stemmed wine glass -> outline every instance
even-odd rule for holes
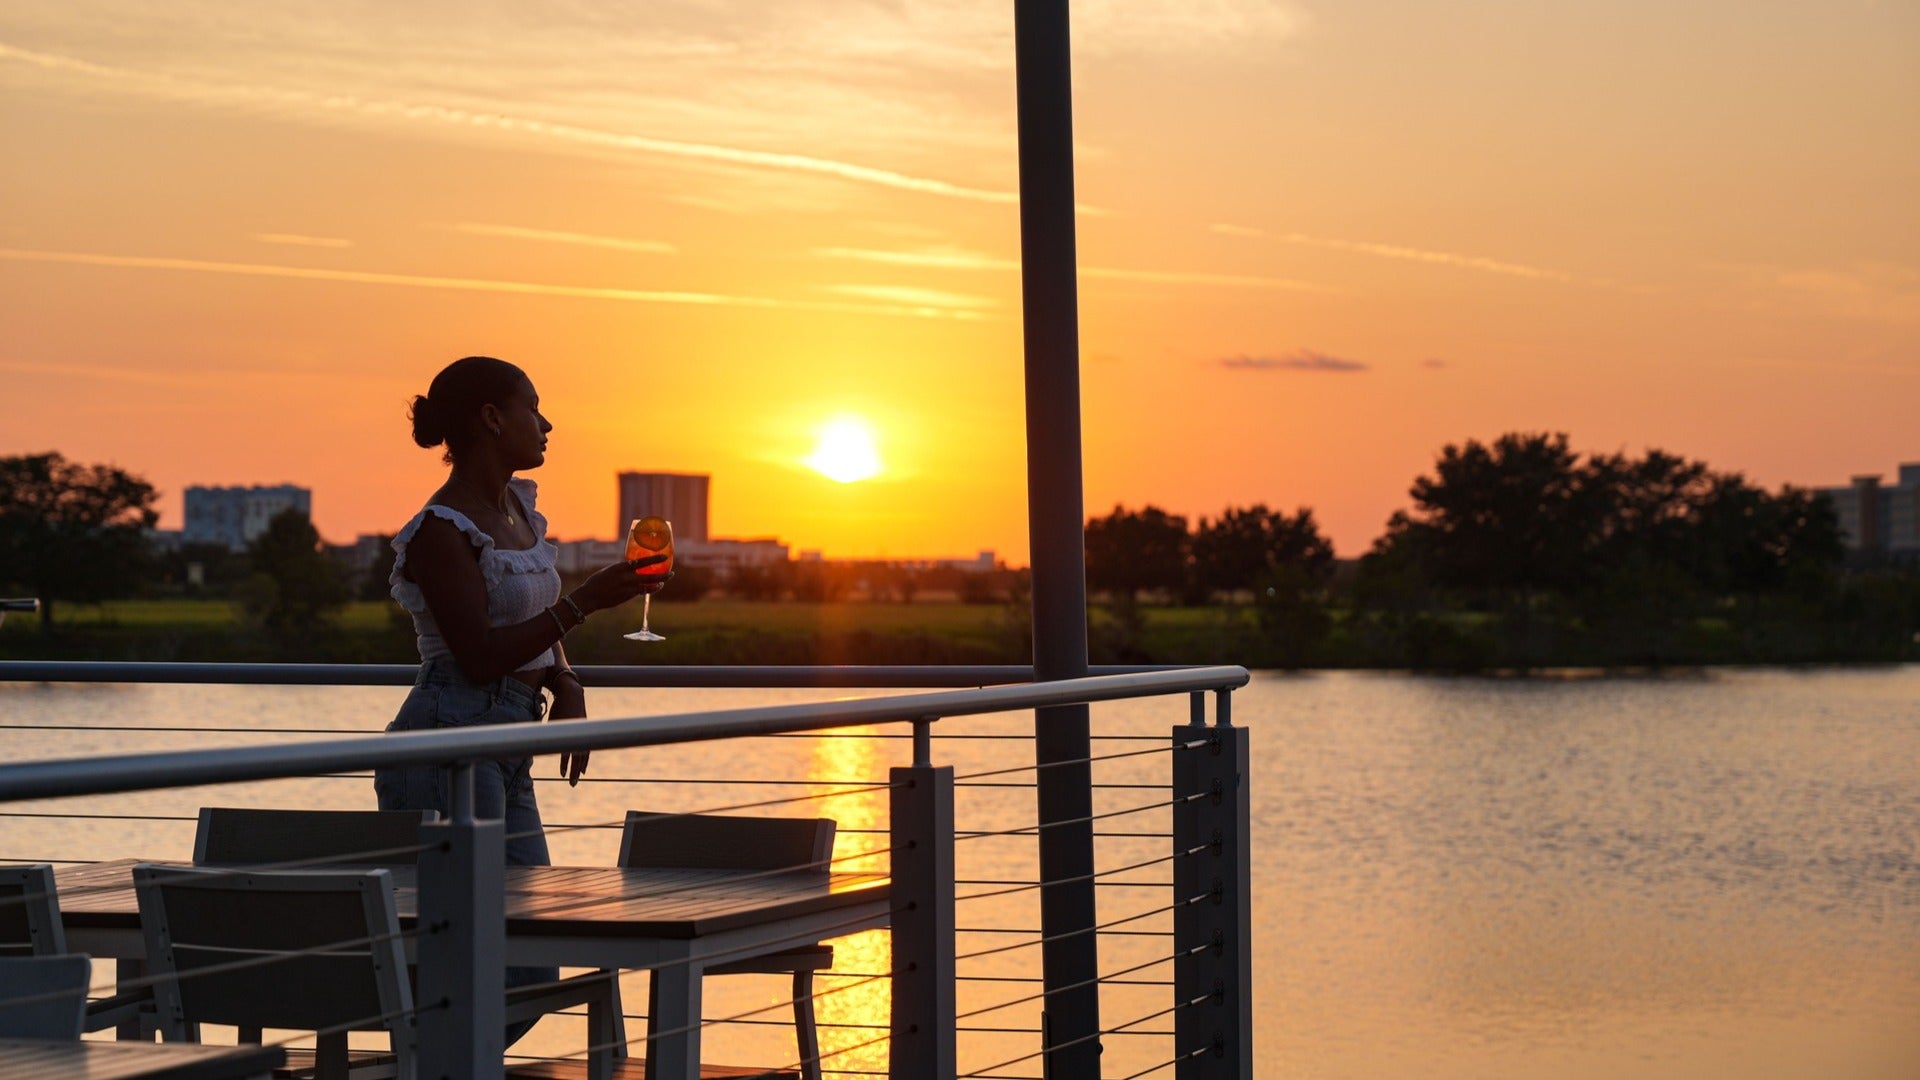
[[[664,561],[635,569],[636,574],[646,581],[663,584],[673,569],[673,541],[671,524],[666,519],[656,516],[648,516],[631,521],[625,556],[629,561],[661,554],[667,556]],[[662,641],[664,637],[648,629],[651,593],[643,594],[643,619],[640,631],[622,635],[627,639],[641,641]]]

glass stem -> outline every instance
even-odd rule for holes
[[[643,594],[643,612],[642,633],[649,632],[650,603],[651,593]]]

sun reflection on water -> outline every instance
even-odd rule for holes
[[[890,1060],[886,1041],[870,1042],[884,1034],[891,1018],[891,981],[868,977],[892,970],[891,935],[887,930],[870,930],[836,940],[833,973],[819,977],[816,993],[834,991],[816,1001],[823,1066],[830,1070],[885,1070]],[[886,872],[890,861],[879,851],[888,845],[889,801],[886,791],[865,791],[824,800],[824,812],[838,821],[833,869],[839,872],[859,871]],[[814,740],[808,776],[814,794],[825,796],[845,789],[835,781],[855,779],[883,780],[889,763],[882,759],[884,741],[872,738],[871,728],[852,728]]]

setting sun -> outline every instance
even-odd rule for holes
[[[870,428],[865,422],[857,418],[843,417],[831,421],[821,429],[818,445],[804,463],[823,475],[843,484],[867,479],[879,474],[882,466]]]

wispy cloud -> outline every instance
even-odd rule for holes
[[[1858,262],[1842,267],[1790,268],[1758,266],[1740,268],[1749,281],[1802,299],[1823,310],[1847,318],[1896,324],[1920,324],[1920,270],[1894,263],[1878,262]]]
[[[821,257],[869,262],[887,265],[970,271],[1018,271],[1021,265],[1020,261],[952,248],[932,248],[909,251],[836,247],[815,248],[813,253]],[[1081,266],[1078,273],[1084,278],[1184,285],[1208,285],[1322,292],[1329,291],[1325,287],[1292,279],[1185,271],[1165,271]]]
[[[0,371],[21,375],[47,375],[62,378],[88,378],[127,383],[162,386],[184,385],[210,377],[209,373],[188,371],[158,371],[135,368],[81,363],[57,363],[0,359]]]
[[[813,248],[814,255],[826,258],[857,261],[897,266],[974,271],[1006,271],[1019,269],[1020,261],[954,248],[928,248],[909,251],[836,247]]]
[[[250,233],[248,238],[259,243],[337,249],[351,248],[354,244],[351,240],[343,238],[314,237],[296,234],[274,233]]]
[[[940,309],[977,311],[997,306],[997,302],[990,298],[926,288],[893,285],[841,284],[822,287],[829,291],[849,296],[918,308],[922,307]]]
[[[71,264],[117,268],[180,271],[349,283],[651,303],[859,313],[919,317],[978,318],[975,312],[918,305],[837,303],[697,292],[661,291],[357,271],[156,257],[9,249],[0,249],[0,260]]]
[[[268,370],[231,369],[148,369],[128,366],[85,363],[18,360],[0,358],[0,371],[23,375],[48,375],[63,379],[94,379],[116,383],[161,386],[185,386],[230,385],[237,379],[283,382],[292,381],[337,383],[339,376],[335,371],[302,371],[279,368]]]
[[[78,58],[23,49],[0,42],[0,59],[69,75],[81,76],[124,93],[209,104],[277,107],[311,113],[349,114],[365,118],[437,125],[466,131],[517,134],[542,140],[736,166],[827,176],[849,181],[955,199],[1002,204],[1017,203],[1017,192],[981,188],[828,158],[655,137],[529,117],[429,103],[364,98],[348,94],[324,94],[264,85],[217,82],[99,64]]]
[[[442,227],[453,231],[473,235],[585,246],[649,254],[674,254],[677,250],[674,245],[658,240],[641,240],[505,225],[473,223],[458,223]]]
[[[1212,285],[1297,291],[1325,292],[1332,291],[1325,287],[1293,279],[1242,275],[1231,275],[1200,272],[1135,270],[1094,267],[1081,267],[1080,275],[1089,278],[1185,285]]]
[[[1326,238],[1297,233],[1273,234],[1264,230],[1228,224],[1212,224],[1208,230],[1220,235],[1272,239],[1282,243],[1349,252],[1399,260],[1420,262],[1530,279],[1571,283],[1577,279],[1565,272],[1471,255],[1429,250],[1397,245]]]
[[[1237,356],[1221,359],[1218,364],[1230,370],[1267,372],[1278,371],[1290,371],[1332,373],[1355,373],[1369,370],[1370,364],[1307,350],[1301,350],[1282,356]]]

